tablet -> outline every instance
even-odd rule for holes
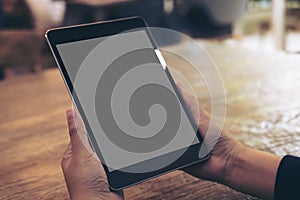
[[[177,169],[208,159],[209,154],[194,120],[182,97],[178,91],[162,55],[157,47],[149,29],[143,19],[136,17],[123,19],[54,29],[47,31],[46,37],[74,104],[80,113],[86,126],[91,146],[103,164],[111,189],[118,190]]]

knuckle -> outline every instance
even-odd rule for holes
[[[69,131],[69,135],[72,136],[76,134],[77,134],[77,129],[75,128],[70,128]]]

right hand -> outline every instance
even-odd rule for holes
[[[229,173],[231,163],[233,163],[239,153],[243,150],[244,146],[239,142],[233,138],[222,131],[220,137],[216,138],[211,138],[215,141],[207,141],[213,144],[217,140],[216,144],[212,149],[210,158],[206,161],[202,162],[183,168],[182,170],[196,177],[208,180],[215,181],[222,183],[226,180]],[[186,103],[193,115],[198,125],[203,138],[204,138],[210,123],[211,118],[209,114],[205,110],[198,108],[196,100],[191,96],[181,84],[176,84],[183,97]]]

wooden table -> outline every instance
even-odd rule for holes
[[[0,82],[0,159],[0,199],[68,199],[69,197],[60,166],[60,160],[69,140],[67,130],[65,115],[65,110],[71,107],[71,102],[57,68],[33,75],[26,75]],[[238,48],[230,47],[220,43],[216,43],[206,46],[209,52],[219,67],[224,81],[227,94],[227,115],[225,128],[238,139],[249,146],[282,155],[288,153],[300,156],[300,99],[300,61],[299,56],[295,56],[276,53],[268,54]],[[239,193],[219,184],[194,178],[182,172],[177,171],[148,181],[125,190],[125,198],[130,199],[252,199],[252,197]],[[177,60],[167,55],[168,63]],[[184,47],[188,51],[193,51],[188,47]],[[192,74],[188,75],[192,78]]]

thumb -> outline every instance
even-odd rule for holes
[[[71,142],[70,141],[72,148],[72,154],[74,155],[83,153],[84,154],[92,153],[92,151],[88,141],[86,129],[82,119],[80,115],[77,110],[73,109],[70,109],[66,111],[67,120],[68,124],[68,128]]]
[[[176,83],[177,87],[185,102],[187,106],[190,110],[198,126],[199,124],[200,116],[199,107],[197,102],[195,98],[192,97],[194,96],[189,95],[186,90],[182,83]]]

